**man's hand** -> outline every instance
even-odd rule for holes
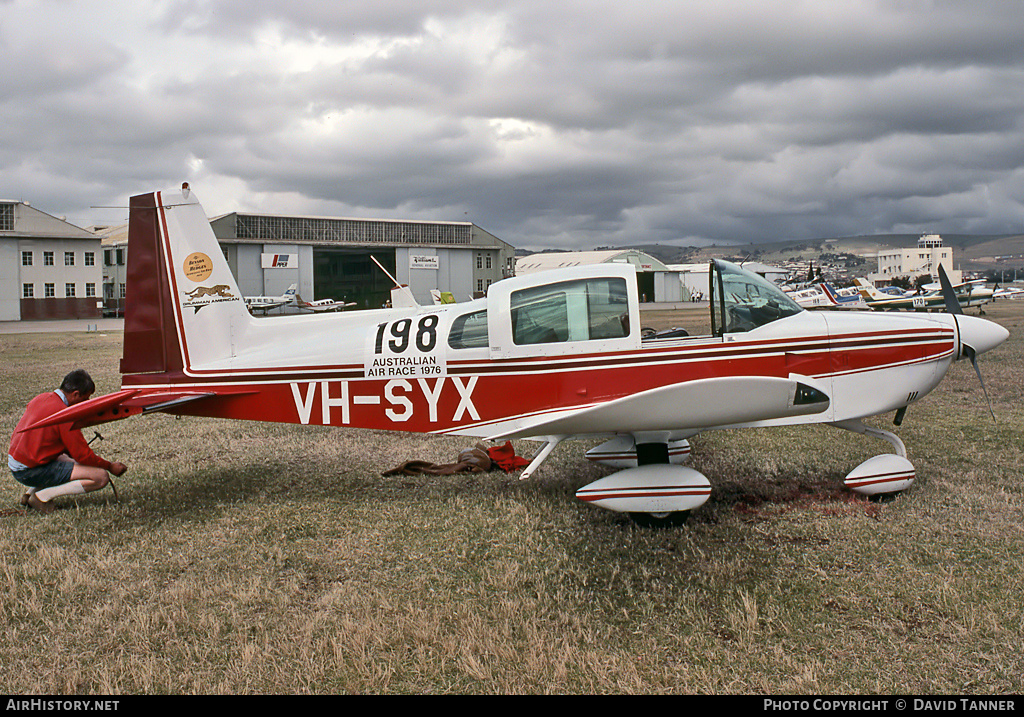
[[[116,476],[120,476],[124,474],[127,470],[127,466],[125,464],[118,462],[113,462],[111,465],[111,473]]]

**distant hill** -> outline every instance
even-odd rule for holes
[[[786,241],[702,247],[680,246],[665,244],[638,244],[626,246],[600,246],[597,250],[632,249],[644,252],[667,264],[685,264],[706,262],[713,258],[742,261],[755,261],[771,265],[820,263],[832,265],[856,275],[865,275],[877,269],[877,252],[883,248],[907,248],[915,246],[921,234],[886,234],[878,235],[825,238],[799,241]],[[1024,272],[1024,235],[986,235],[942,234],[943,243],[954,248],[954,259],[956,268],[973,273],[1017,269]],[[525,255],[536,252],[517,251],[517,255]]]

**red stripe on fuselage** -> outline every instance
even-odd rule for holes
[[[590,406],[657,387],[692,380],[725,376],[758,375],[785,377],[792,373],[822,377],[935,360],[949,354],[954,349],[953,331],[926,331],[908,338],[882,334],[837,337],[846,350],[832,353],[824,340],[805,340],[737,343],[711,342],[690,348],[644,350],[608,355],[489,361],[450,362],[448,375],[442,378],[362,379],[362,367],[354,365],[210,372],[205,376],[175,381],[175,386],[215,391],[224,397],[184,406],[178,412],[194,415],[424,432],[449,430],[468,425],[484,425],[515,417]],[[167,383],[154,383],[154,376],[125,376],[124,385],[166,390]],[[848,365],[839,367],[839,356]]]

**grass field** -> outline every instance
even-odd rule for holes
[[[1024,687],[1024,514],[1024,336],[1024,302],[1002,302],[987,313],[1012,331],[1009,342],[980,358],[998,422],[993,422],[970,364],[959,361],[934,393],[912,409],[899,429],[919,476],[911,491],[887,503],[866,502],[841,488],[844,474],[888,444],[825,427],[711,432],[695,438],[692,464],[712,481],[713,496],[681,527],[652,530],[574,499],[575,489],[607,472],[582,458],[588,443],[564,443],[529,482],[500,472],[469,476],[383,478],[379,473],[412,458],[450,463],[469,440],[154,415],[101,427],[97,452],[130,465],[116,488],[68,500],[50,517],[16,510],[20,490],[8,473],[0,489],[0,685],[9,693],[835,693],[971,694],[1020,693]],[[120,334],[0,335],[0,426],[8,437],[27,401],[79,365],[90,370],[102,394],[119,388]],[[706,317],[689,310],[644,316],[645,325],[693,327]]]

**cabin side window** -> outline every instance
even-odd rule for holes
[[[511,296],[511,314],[513,342],[518,345],[528,345],[619,338],[629,336],[629,314],[626,284],[623,278],[601,278],[557,283],[513,292]]]
[[[448,345],[454,349],[479,348],[488,346],[488,337],[487,314],[486,309],[457,317],[453,322],[448,338]]]

